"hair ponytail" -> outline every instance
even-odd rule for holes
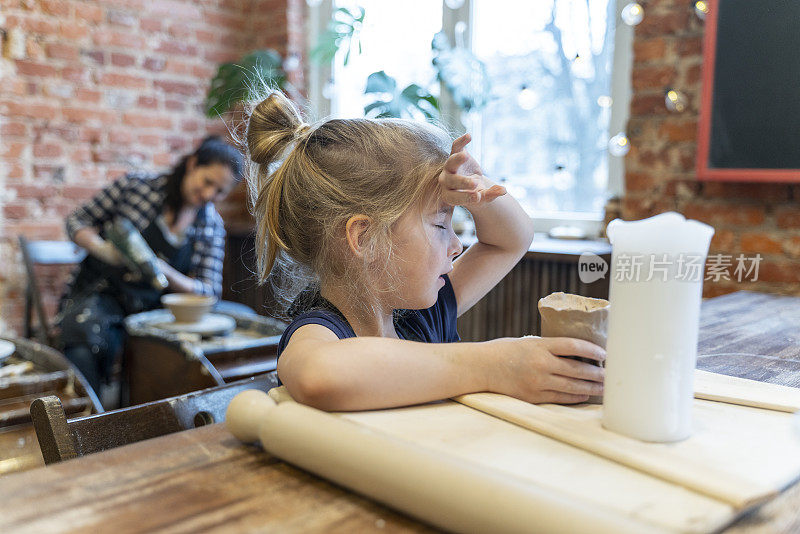
[[[309,127],[303,123],[301,116],[294,104],[280,92],[275,92],[255,106],[251,113],[248,124],[246,136],[248,151],[253,162],[263,166],[267,166],[279,159],[289,144],[295,140],[297,135]]]

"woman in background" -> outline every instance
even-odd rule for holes
[[[60,324],[64,353],[78,368],[96,390],[106,380],[124,341],[123,320],[125,316],[159,307],[162,291],[153,288],[148,281],[136,280],[124,265],[120,254],[113,244],[104,238],[104,223],[120,218],[129,220],[158,257],[159,266],[168,280],[168,291],[217,296],[221,295],[225,234],[223,222],[213,203],[223,199],[242,178],[243,164],[239,151],[216,136],[205,138],[194,153],[185,156],[168,174],[129,173],[111,184],[66,218],[68,237],[88,252],[86,259],[80,264],[60,304]]]

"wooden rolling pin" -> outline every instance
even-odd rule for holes
[[[250,390],[237,395],[229,405],[226,416],[227,428],[242,442],[260,441],[265,450],[281,459],[437,527],[456,532],[528,533],[535,532],[572,533],[576,532],[613,533],[660,532],[651,525],[618,515],[587,502],[580,502],[553,489],[538,487],[506,475],[390,437],[334,415],[293,402],[277,404],[263,391]]]

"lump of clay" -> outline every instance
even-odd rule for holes
[[[539,300],[538,307],[541,318],[541,337],[568,337],[586,340],[605,348],[606,344],[609,304],[607,300],[557,292],[549,295]],[[588,358],[564,356],[595,365],[603,365]],[[593,396],[588,399],[588,403],[598,404],[602,403],[602,397]]]
[[[586,340],[605,348],[606,343],[609,302],[606,300],[559,292],[549,295],[539,300],[538,307],[541,317],[541,336],[546,337],[572,337]]]

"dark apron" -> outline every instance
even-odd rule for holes
[[[87,367],[86,359],[89,351],[98,368],[100,378],[108,379],[114,360],[121,351],[125,338],[123,320],[128,315],[160,307],[160,298],[163,292],[155,289],[148,283],[141,281],[132,281],[130,272],[124,267],[111,266],[89,255],[81,263],[74,282],[60,302],[60,326],[63,349],[68,358],[71,353],[77,354],[82,352],[85,356],[75,356],[83,361],[79,367]],[[141,235],[157,256],[164,260],[181,273],[186,274],[192,267],[191,261],[194,245],[194,238],[187,238],[178,248],[172,245],[156,222],[151,222]],[[94,374],[90,370],[81,369],[86,374]]]

